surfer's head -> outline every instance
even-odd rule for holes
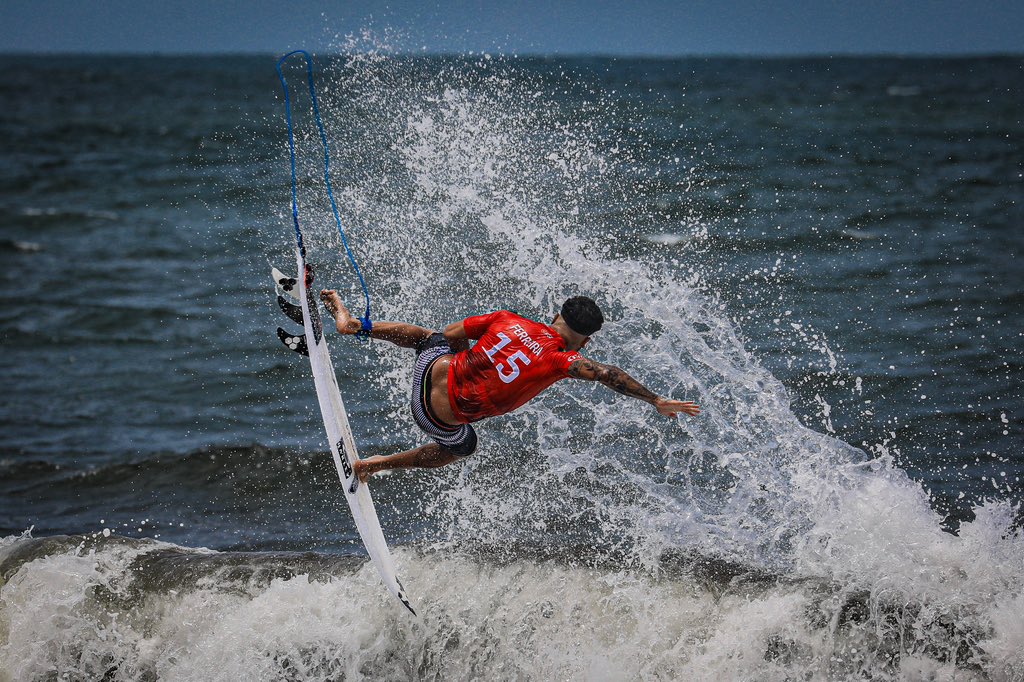
[[[574,332],[583,336],[589,336],[601,329],[604,319],[602,312],[594,300],[584,296],[576,296],[566,300],[561,309],[561,317]]]
[[[585,345],[591,335],[601,329],[604,319],[602,312],[594,300],[584,296],[576,296],[565,301],[559,314],[555,319],[556,324],[560,319],[564,324],[567,334],[563,334],[566,338],[569,350],[577,350]]]

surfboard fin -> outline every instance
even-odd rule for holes
[[[276,287],[293,298],[298,301],[300,296],[297,278],[286,275],[276,268],[272,268],[272,276]]]
[[[282,328],[278,327],[277,332],[277,336],[285,346],[294,351],[308,357],[309,353],[308,346],[304,334],[295,335],[291,334]]]
[[[292,303],[286,300],[282,295],[278,294],[277,301],[279,307],[285,315],[295,322],[300,325],[304,325],[304,318],[301,306]]]

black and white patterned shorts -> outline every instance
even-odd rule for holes
[[[442,333],[435,333],[416,346],[417,357],[414,368],[411,401],[412,414],[417,425],[439,445],[455,455],[464,456],[471,455],[477,448],[477,436],[472,426],[468,424],[453,426],[439,420],[430,405],[432,365],[440,358],[453,353]]]

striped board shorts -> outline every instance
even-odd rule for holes
[[[453,426],[439,420],[430,405],[431,385],[431,372],[433,365],[440,357],[453,353],[442,333],[435,333],[416,346],[417,357],[414,368],[411,401],[412,416],[417,425],[439,445],[453,454],[460,456],[470,456],[477,448],[477,436],[472,426],[468,424]]]

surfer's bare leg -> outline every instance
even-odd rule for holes
[[[437,445],[432,443],[414,449],[387,456],[375,456],[355,462],[354,469],[360,480],[364,482],[373,474],[382,471],[399,468],[437,468],[451,463],[460,457]]]
[[[371,338],[388,341],[402,347],[415,348],[418,343],[428,338],[435,331],[416,325],[407,323],[380,321],[374,321],[370,334]],[[336,291],[326,289],[321,292],[320,296],[325,306],[335,319],[338,333],[351,335],[358,333],[363,328],[360,320],[354,317],[345,306]]]

